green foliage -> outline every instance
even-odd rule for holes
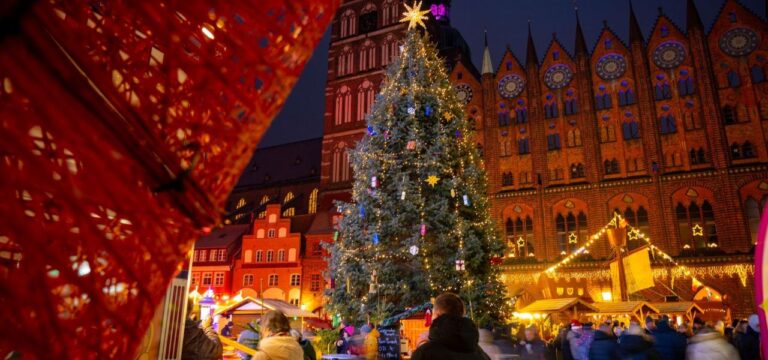
[[[316,335],[313,341],[316,347],[324,354],[330,354],[335,352],[335,342],[338,338],[339,334],[339,330],[329,329],[321,329],[316,331]]]
[[[474,319],[485,321],[499,320],[505,310],[504,289],[498,278],[498,267],[491,265],[492,258],[502,255],[503,245],[489,216],[485,174],[474,141],[475,135],[466,120],[463,108],[448,79],[444,65],[432,43],[417,31],[409,31],[401,55],[387,70],[387,76],[367,118],[368,132],[349,155],[355,176],[352,197],[354,202],[338,204],[344,216],[340,222],[338,239],[331,247],[329,274],[336,282],[330,293],[329,311],[362,323],[368,316],[375,322],[427,301],[445,291],[457,292],[465,301]],[[464,260],[465,271],[456,270],[456,260]],[[431,175],[440,178],[434,186],[426,181]],[[418,252],[415,256],[409,251],[414,247]],[[422,235],[422,225],[427,231]]]

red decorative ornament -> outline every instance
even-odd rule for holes
[[[425,327],[430,327],[432,323],[432,313],[430,309],[427,309],[425,312]]]
[[[0,315],[5,321],[0,339],[0,355],[18,349],[27,358],[93,359],[132,358],[169,283],[203,228],[217,225],[227,196],[269,123],[281,107],[338,6],[340,0],[230,0],[81,1],[59,0],[34,2],[11,0],[0,7],[0,17],[17,22],[7,23],[0,53],[0,175],[0,294]]]

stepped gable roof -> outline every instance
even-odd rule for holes
[[[317,138],[297,142],[262,148],[257,148],[235,187],[237,188],[266,187],[288,183],[303,182],[315,180],[319,181],[321,160],[322,138]]]

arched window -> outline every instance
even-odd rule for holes
[[[282,216],[284,217],[288,217],[295,216],[295,208],[293,207],[289,207],[282,212]]]
[[[762,98],[759,102],[759,108],[760,118],[763,120],[768,120],[768,99]]]
[[[312,214],[316,213],[317,209],[317,199],[319,190],[316,188],[311,191],[309,198],[308,209],[308,213]]]
[[[624,140],[631,140],[640,138],[639,126],[638,122],[634,120],[630,120],[622,123],[622,134]]]
[[[285,257],[285,250],[283,249],[279,249],[277,253],[277,262],[285,262],[286,258]]]
[[[334,150],[333,154],[332,165],[331,182],[341,182],[349,180],[350,174],[350,165],[349,160],[348,153],[346,149],[343,144],[339,144]]]
[[[751,79],[753,84],[761,83],[765,81],[765,77],[763,69],[759,66],[757,65],[753,65],[750,70]]]
[[[374,43],[367,39],[360,49],[359,54],[359,70],[362,71],[373,69],[375,66],[376,57],[375,56],[376,47]]]
[[[556,235],[561,256],[569,254],[579,247],[587,238],[587,216],[582,210],[575,214],[571,211],[566,214],[558,213],[555,218]]]
[[[615,131],[613,125],[607,124],[609,125],[601,126],[600,129],[600,139],[601,143],[614,142],[616,141]]]
[[[393,0],[388,0],[383,3],[382,8],[382,25],[385,26],[397,21],[399,15],[397,7],[398,6],[397,1]]]
[[[620,172],[620,168],[617,159],[613,158],[614,159],[606,159],[604,162],[605,175],[617,174]]]
[[[386,65],[392,62],[399,54],[399,46],[397,41],[394,37],[390,35],[382,42],[381,49],[382,61],[382,65]]]
[[[257,250],[256,253],[255,262],[259,263],[262,262],[263,262],[263,251],[261,250]]]
[[[722,108],[721,113],[722,111],[723,122],[726,124],[732,124],[737,122],[736,116],[736,112],[734,107],[726,105]]]
[[[512,186],[513,184],[513,176],[511,172],[504,172],[506,173],[502,173],[501,181],[501,185],[504,186]]]
[[[370,113],[372,106],[374,102],[374,88],[373,84],[369,81],[365,79],[358,89],[357,102],[357,114],[356,121],[364,121],[366,114]]]
[[[751,244],[755,244],[757,239],[757,234],[761,217],[762,212],[762,208],[756,199],[749,197],[745,202],[744,206],[745,216],[747,220],[751,236]],[[763,202],[765,202],[766,198],[764,195]]]
[[[705,200],[700,204],[696,201],[692,201],[686,206],[682,203],[678,203],[675,209],[678,223],[678,230],[684,249],[688,249],[692,248],[698,250],[717,246],[718,241],[713,209],[709,201]]]
[[[585,176],[584,171],[584,167],[582,163],[579,163],[575,164],[571,164],[570,171],[571,176],[569,176],[573,179],[580,178],[584,178]]]
[[[534,248],[533,244],[534,240],[533,229],[533,222],[531,217],[527,215],[522,215],[512,218],[507,218],[505,227],[506,233],[507,244],[509,251],[509,256],[514,257],[524,257],[533,256],[534,252]]]
[[[244,261],[245,263],[249,263],[253,262],[253,254],[252,250],[246,250],[244,253]]]
[[[577,147],[582,146],[582,140],[580,131],[577,127],[577,129],[570,130],[567,135],[567,146],[570,147]]]
[[[689,76],[687,78],[681,79],[678,80],[678,92],[679,96],[686,96],[693,95],[694,93],[694,83],[693,79]]]
[[[736,71],[732,70],[731,71],[727,73],[727,78],[728,86],[731,87],[739,87],[741,84],[740,76],[739,75]]]
[[[288,203],[295,198],[293,193],[289,191],[284,198],[283,203],[283,204],[287,204]]]
[[[351,10],[347,10],[341,17],[340,24],[340,37],[345,37],[353,35],[356,33],[356,20],[357,20],[355,12]]]
[[[622,215],[631,227],[637,228],[641,232],[645,234],[649,234],[650,229],[647,209],[642,205],[637,206],[636,204],[633,204],[625,208],[623,212],[617,208],[613,210],[614,212]],[[635,236],[629,236],[627,244],[630,249],[634,249],[644,245],[645,241]]]
[[[756,156],[753,145],[752,145],[750,141],[746,141],[742,144],[741,151],[742,158],[753,158]]]
[[[335,106],[334,125],[340,125],[343,123],[347,123],[351,122],[352,115],[351,108],[352,107],[351,102],[351,92],[348,86],[342,86],[338,91],[336,97],[335,102]]]
[[[253,286],[254,278],[253,274],[245,274],[243,277],[243,287],[248,287]]]

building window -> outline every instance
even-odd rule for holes
[[[354,11],[350,10],[344,13],[341,17],[340,26],[340,37],[345,37],[353,35],[356,33],[356,17]]]
[[[604,161],[604,165],[605,173],[606,175],[617,174],[621,171],[620,170],[619,164],[616,158],[615,158],[608,160],[608,159]]]
[[[610,125],[601,126],[600,129],[600,142],[602,143],[615,142],[616,140],[614,126],[609,124]]]
[[[246,201],[244,198],[240,198],[237,203],[235,209],[236,211],[235,220],[237,220],[243,217],[244,215],[241,210],[246,205]]]
[[[202,281],[202,285],[205,286],[211,286],[212,284],[212,273],[208,272],[204,273],[203,272]]]
[[[271,287],[277,287],[278,285],[278,275],[276,274],[270,274],[268,278],[268,286]]]
[[[310,194],[308,206],[308,211],[311,215],[312,214],[316,213],[317,209],[317,199],[319,190],[315,187]]]
[[[507,244],[509,251],[509,255],[513,257],[526,257],[534,253],[534,248],[533,244],[534,240],[532,217],[528,216],[520,216],[513,218],[507,218],[505,225]]]
[[[765,81],[765,75],[763,70],[760,66],[756,65],[753,65],[750,70],[750,74],[752,83],[755,84],[761,83]]]
[[[521,138],[523,139],[518,139],[518,154],[521,155],[529,154],[530,152],[529,139],[527,138]]]
[[[269,201],[270,200],[268,195],[264,195],[261,200],[260,203],[260,207],[264,207]],[[260,212],[258,216],[261,220],[262,219],[266,217],[266,210],[264,210]]]
[[[196,272],[193,272],[191,278],[191,286],[196,286],[200,284],[200,273]]]
[[[611,96],[610,94],[606,93],[605,94],[597,95],[595,98],[596,105],[596,109],[599,110],[609,109],[612,107]],[[621,92],[620,94],[620,105],[621,103]]]
[[[689,152],[689,157],[691,165],[699,165],[708,163],[705,151],[701,147],[697,149],[691,149]]]
[[[516,111],[516,115],[515,122],[519,124],[523,124],[528,122],[527,117],[527,109],[525,108],[517,108]]]
[[[207,259],[207,251],[205,250],[200,250],[199,256],[200,254],[199,261],[201,262],[205,262]]]
[[[731,71],[727,73],[727,77],[728,87],[740,87],[741,83],[740,77],[738,73],[735,71],[731,70]]]
[[[319,274],[313,274],[311,275],[310,276],[310,291],[319,291],[321,287],[321,275]]]
[[[377,26],[377,11],[368,10],[370,11],[359,16],[359,30],[361,34],[370,32],[375,30]],[[373,9],[375,10],[375,6]]]
[[[582,210],[575,214],[569,211],[567,214],[559,213],[555,216],[556,234],[560,255],[565,255],[569,254],[579,247],[587,238],[587,216]]]
[[[311,248],[311,252],[312,256],[321,256],[322,254],[322,245],[318,242],[319,243],[314,243]]]
[[[218,256],[217,260],[220,262],[225,262],[227,258],[227,253],[226,249],[220,249],[218,252]]]
[[[582,141],[581,134],[579,129],[573,129],[568,132],[567,137],[567,146],[570,147],[578,147],[582,146]]]
[[[510,120],[509,111],[503,110],[505,111],[500,111],[498,114],[498,123],[500,127],[508,126],[510,122]]]
[[[299,274],[291,274],[290,281],[290,286],[295,287],[300,286],[301,280],[301,275]]]
[[[554,169],[550,169],[550,180],[555,181],[563,180],[563,170],[560,168],[552,168]]]
[[[267,233],[267,237],[270,238],[274,238],[276,235],[276,230],[274,229],[268,229]]]
[[[745,141],[743,144],[733,143],[731,146],[731,152],[733,160],[753,158],[756,157],[754,146],[749,141]]]
[[[580,178],[585,178],[584,167],[582,163],[578,163],[576,164],[571,164],[570,171],[572,180],[573,179]]]
[[[371,112],[374,101],[374,88],[373,83],[365,79],[358,89],[357,104],[357,121],[365,121],[365,116]]]
[[[352,107],[351,100],[351,92],[348,86],[342,86],[338,91],[336,95],[335,102],[335,106],[334,125],[340,125],[343,123],[350,123],[352,114],[351,107]]]
[[[666,167],[675,168],[683,166],[682,165],[682,159],[680,153],[676,152],[671,152],[673,153],[667,153],[665,156]]]
[[[639,125],[637,121],[632,120],[627,122],[622,123],[622,134],[624,140],[631,140],[640,138]]]
[[[279,249],[277,255],[278,253],[277,260],[279,262],[285,262],[285,250],[283,249]]]
[[[295,208],[293,207],[291,207],[286,209],[282,212],[282,216],[285,217],[290,217],[295,215]]]
[[[676,120],[674,115],[671,114],[660,117],[660,130],[661,134],[672,134],[677,132],[676,127],[677,129]]]
[[[623,91],[618,91],[619,106],[626,106],[631,105],[636,103],[635,96],[633,92],[634,91],[627,89],[629,90]]]
[[[578,104],[576,99],[569,99],[564,102],[564,114],[567,115],[572,115],[577,113],[578,111]]]
[[[630,225],[645,234],[648,234],[650,230],[647,209],[641,205],[637,207],[627,207],[623,212],[616,208],[613,212],[621,214]],[[630,249],[634,249],[643,246],[645,241],[636,237],[633,239],[628,239],[627,244]]]
[[[341,182],[349,180],[350,176],[350,169],[349,156],[347,151],[343,144],[341,144],[334,149],[332,163],[331,182]]]
[[[678,80],[678,92],[679,96],[685,96],[694,95],[694,82],[692,78],[690,77],[686,77],[688,78]]]
[[[266,262],[273,262],[274,260],[274,251],[272,250],[267,250],[266,255]]]
[[[511,172],[506,172],[502,174],[502,181],[501,179],[502,186],[512,186],[513,184],[513,176]]]
[[[224,273],[222,272],[216,272],[214,275],[214,286],[219,286],[219,287],[224,285]]]
[[[732,124],[737,122],[736,113],[736,111],[734,107],[730,106],[725,106],[721,109],[724,124]]]
[[[548,146],[547,147],[549,151],[562,149],[561,148],[560,135],[558,134],[551,134],[547,135]]]
[[[209,257],[208,261],[211,262],[215,262],[217,259],[217,250],[215,249],[213,249],[209,251]]]
[[[256,253],[256,262],[258,263],[263,262],[263,251],[261,250],[257,250]]]
[[[531,180],[528,172],[521,172],[519,178],[519,182],[521,185],[526,184],[531,184],[532,182]]]
[[[245,274],[243,277],[243,287],[248,287],[252,286],[254,281],[254,277],[253,274]]]
[[[683,114],[684,118],[684,121],[686,130],[693,130],[701,128],[701,124],[697,113],[691,112],[687,112]]]
[[[506,139],[502,139],[499,144],[499,156],[504,157],[509,156],[511,155],[510,144],[508,140]]]
[[[692,201],[687,207],[682,203],[678,203],[675,210],[677,217],[679,233],[681,239],[681,243],[694,249],[705,249],[718,243],[717,233],[712,206],[706,199],[699,205],[696,201]]]
[[[553,102],[552,103],[546,104],[544,106],[545,114],[545,118],[547,119],[559,117],[557,103]]]
[[[669,83],[665,82],[663,83],[659,83],[655,85],[654,90],[654,99],[658,101],[661,100],[671,99],[672,95],[671,89]]]

